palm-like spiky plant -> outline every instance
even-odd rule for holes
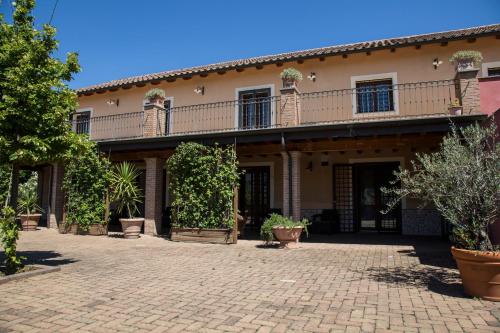
[[[133,164],[127,162],[123,162],[116,166],[111,176],[111,182],[112,194],[111,199],[115,202],[118,213],[126,212],[128,218],[133,218],[134,213],[139,213],[138,206],[142,201],[142,194],[136,182],[139,175],[139,172]]]
[[[42,212],[42,208],[38,205],[37,182],[37,178],[32,176],[25,184],[20,185],[19,190],[19,194],[18,203],[20,212],[29,216],[37,212]]]

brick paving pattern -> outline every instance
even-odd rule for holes
[[[19,251],[41,263],[62,266],[61,271],[0,285],[0,332],[308,332],[500,332],[500,304],[473,299],[463,295],[457,271],[450,256],[447,243],[436,240],[416,240],[380,235],[335,235],[330,243],[308,243],[295,250],[282,250],[261,247],[259,241],[242,241],[235,245],[218,245],[177,243],[149,236],[136,240],[125,240],[120,238],[62,235],[50,229],[21,234]]]

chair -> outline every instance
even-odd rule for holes
[[[308,231],[313,234],[332,234],[339,231],[339,217],[338,213],[336,209],[323,209],[320,214],[316,214],[311,217],[311,224],[308,228]]]

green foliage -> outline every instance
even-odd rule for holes
[[[68,55],[65,63],[51,56],[57,50],[58,42],[54,39],[56,31],[53,27],[45,24],[40,31],[35,28],[33,15],[34,0],[17,0],[11,24],[7,23],[0,14],[0,164],[35,164],[53,161],[63,153],[73,139],[68,122],[69,115],[76,109],[76,94],[65,84],[80,70],[75,52]]]
[[[232,146],[222,148],[218,146],[210,147],[194,143],[181,143],[168,161],[168,169],[172,202],[172,220],[174,224],[184,227],[199,228],[233,228],[233,206],[232,201],[234,193],[234,188],[238,185],[239,176],[235,151]]]
[[[15,220],[15,214],[14,210],[9,207],[5,207],[0,213],[0,240],[5,253],[5,259],[4,263],[5,267],[5,274],[13,274],[23,267],[22,261],[23,257],[18,257],[16,249],[17,247],[17,241],[19,237],[19,229],[18,225]]]
[[[9,192],[9,184],[10,180],[11,170],[10,166],[6,164],[0,164],[0,207],[3,207],[6,202]]]
[[[138,206],[142,201],[142,194],[137,184],[137,180],[139,173],[135,166],[133,164],[126,162],[122,162],[121,164],[117,165],[111,175],[111,187],[112,191],[111,200],[116,203],[116,207],[119,214],[126,212],[128,218],[133,218],[135,213],[139,213]]]
[[[458,51],[454,53],[450,59],[449,58],[450,62],[456,62],[462,60],[472,60],[476,66],[478,64],[482,61],[483,58],[481,52],[472,50],[461,50],[463,51]]]
[[[81,136],[79,145],[75,146],[66,162],[63,183],[63,188],[66,194],[66,224],[77,224],[81,230],[87,231],[93,223],[108,224],[104,219],[106,208],[105,199],[110,180],[110,163],[108,159],[99,152],[96,144],[88,140],[87,136]]]
[[[19,186],[19,205],[18,207],[21,214],[25,214],[30,215],[43,210],[38,204],[37,181],[37,177],[36,173],[32,173],[31,177],[24,183]]]
[[[285,80],[289,80],[297,82],[302,80],[303,78],[302,73],[296,69],[292,67],[290,67],[285,69],[281,72],[280,77]]]
[[[272,242],[274,237],[272,229],[275,227],[291,228],[298,227],[303,227],[307,235],[308,231],[307,227],[311,223],[305,218],[300,221],[294,221],[290,218],[274,213],[265,220],[261,227],[260,234],[262,239],[266,242]]]
[[[161,89],[157,88],[154,88],[150,90],[145,94],[145,98],[149,100],[149,101],[160,98],[164,99],[165,97],[165,91]]]
[[[476,124],[463,129],[454,128],[451,134],[445,137],[438,152],[430,154],[417,154],[416,160],[412,162],[412,170],[401,170],[395,173],[397,179],[391,182],[392,187],[381,189],[384,193],[395,195],[395,199],[389,203],[388,210],[396,205],[401,198],[408,196],[423,200],[426,203],[432,203],[445,219],[453,225],[452,241],[456,247],[471,250],[491,251],[495,249],[489,238],[488,231],[489,226],[496,221],[499,211],[498,202],[500,191],[500,143],[495,143],[496,127],[493,121],[489,127],[482,127]],[[395,185],[401,183],[400,187]]]

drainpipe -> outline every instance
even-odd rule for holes
[[[288,157],[288,176],[289,196],[288,204],[289,208],[289,214],[293,213],[292,212],[292,201],[291,199],[293,195],[292,176],[292,161],[290,152],[287,150],[285,137],[283,131],[281,134],[281,140],[282,150],[285,151]]]

